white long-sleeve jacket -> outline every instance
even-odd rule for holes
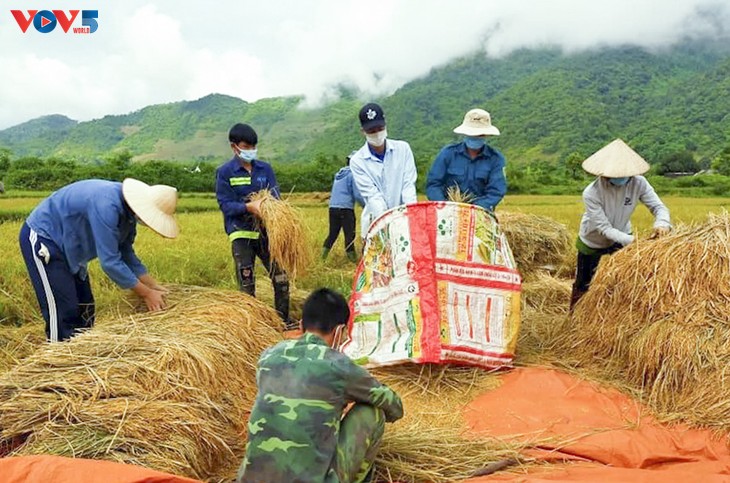
[[[408,143],[404,141],[387,139],[385,155],[383,162],[371,153],[366,142],[350,159],[350,166],[354,182],[365,203],[361,221],[361,233],[364,238],[372,221],[389,209],[408,203],[413,203],[417,201],[416,186],[417,172],[412,151]]]
[[[623,186],[616,186],[610,183],[607,178],[599,177],[586,188],[583,193],[583,201],[586,209],[582,217],[579,233],[579,237],[588,247],[600,249],[609,247],[615,243],[625,246],[634,241],[634,237],[631,233],[631,226],[630,219],[639,201],[646,205],[655,218],[654,227],[658,228],[662,227],[671,228],[669,211],[663,203],[647,180],[642,176],[634,176]]]

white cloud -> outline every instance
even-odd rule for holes
[[[151,104],[199,98],[215,91],[252,101],[269,96],[304,94],[313,104],[331,92],[331,85],[341,82],[352,84],[376,98],[389,94],[404,83],[455,57],[483,48],[490,56],[500,56],[522,46],[560,45],[569,50],[627,43],[655,47],[673,43],[687,34],[717,33],[730,23],[730,8],[715,0],[617,0],[607,3],[567,0],[506,2],[493,0],[465,0],[449,3],[437,0],[320,0],[316,2],[229,0],[202,2],[191,0],[131,0],[80,7],[99,9],[99,31],[90,35],[29,32],[23,35],[8,10],[29,8],[24,0],[11,0],[0,13],[5,21],[0,23],[0,129],[46,114],[61,113],[80,120],[127,113]],[[32,8],[58,8],[58,2],[42,0]]]

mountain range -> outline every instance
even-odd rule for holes
[[[385,110],[390,137],[409,141],[420,165],[427,164],[444,144],[458,140],[451,130],[461,122],[465,112],[475,106],[488,110],[502,135],[489,141],[504,152],[509,162],[561,161],[574,152],[586,157],[619,136],[651,162],[679,152],[690,151],[697,160],[710,159],[730,143],[730,42],[686,42],[665,49],[651,51],[633,46],[611,47],[569,54],[553,48],[520,50],[496,60],[479,51],[432,69],[427,75],[407,83],[387,98],[375,99]],[[159,160],[190,161],[223,160],[231,155],[227,140],[228,128],[239,121],[251,124],[259,134],[259,157],[278,163],[308,162],[321,156],[342,158],[363,143],[356,113],[367,98],[355,88],[341,84],[337,99],[317,108],[305,108],[302,97],[281,97],[262,99],[252,103],[228,95],[211,94],[200,99],[148,106],[132,113],[79,122],[55,113],[0,131],[0,146],[10,149],[16,157],[49,156],[92,162],[125,149],[138,161]]]

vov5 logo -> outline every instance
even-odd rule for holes
[[[27,16],[22,10],[10,10],[23,33],[26,33],[31,23],[38,32],[45,33],[51,33],[59,24],[65,33],[68,33],[81,11],[81,27],[73,27],[72,32],[76,34],[87,34],[94,33],[98,28],[98,10],[69,10],[68,13],[62,10],[27,10]]]

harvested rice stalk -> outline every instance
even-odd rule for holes
[[[545,366],[551,366],[565,370],[579,366],[577,362],[571,358],[571,354],[556,348],[565,336],[563,327],[568,317],[568,313],[545,313],[530,306],[529,301],[521,312],[520,334],[517,346],[515,363],[524,366],[530,365]],[[580,377],[585,377],[582,373]]]
[[[491,463],[509,458],[517,458],[518,446],[487,438],[465,438],[463,425],[462,410],[479,393],[497,387],[499,383],[499,377],[480,368],[461,366],[430,364],[409,364],[373,369],[374,376],[394,389],[401,397],[406,410],[404,419],[386,426],[383,442],[376,461],[376,481],[401,482],[452,482],[472,476]]]
[[[498,215],[500,226],[507,238],[523,279],[527,279],[541,272],[555,273],[561,271],[562,266],[569,262],[573,254],[571,237],[566,227],[562,224],[550,218],[538,215],[501,211]]]
[[[406,409],[404,423],[416,417],[422,422],[429,421],[435,427],[449,427],[462,425],[461,411],[472,399],[482,392],[499,386],[499,378],[492,373],[478,367],[432,364],[404,364],[406,365],[389,366],[371,370],[374,376],[397,392],[401,398]],[[402,425],[388,425],[387,431],[401,431]]]
[[[246,420],[256,392],[255,365],[262,350],[280,340],[280,319],[274,310],[254,299],[238,292],[177,287],[169,298],[170,308],[164,312],[123,315],[118,318],[99,322],[95,328],[63,343],[47,344],[0,377],[0,448],[13,448],[16,455],[44,453],[102,459],[135,464],[194,478],[215,480],[229,477],[241,461],[245,442]]]
[[[522,284],[523,300],[526,306],[530,308],[546,314],[567,314],[569,307],[572,285],[571,281],[553,277],[545,273],[537,272],[530,279]]]
[[[425,424],[417,421],[406,424],[396,423],[398,431],[387,428],[375,462],[376,474],[375,481],[411,483],[448,483],[472,477],[491,463],[510,459],[516,462],[525,461],[524,457],[519,454],[520,445],[489,438],[465,439],[462,430],[456,427],[440,426],[433,426],[430,422]]]
[[[472,193],[468,192],[461,192],[459,185],[453,185],[447,188],[447,200],[454,202],[470,204],[473,203],[476,198]]]
[[[560,351],[578,359],[582,368],[591,371],[600,369],[641,392],[645,401],[665,419],[680,420],[726,431],[730,430],[730,385],[726,381],[730,358],[730,268],[730,215],[710,215],[706,223],[679,227],[673,234],[657,240],[640,240],[602,261],[589,291],[576,306],[572,317],[563,326]]]
[[[403,364],[405,365],[389,366],[374,369],[370,372],[385,384],[395,389],[403,399],[422,406],[433,402],[435,408],[443,408],[445,399],[455,397],[462,403],[468,402],[469,396],[490,389],[498,387],[500,379],[494,374],[479,367],[436,364]]]
[[[43,325],[36,323],[28,323],[19,327],[13,326],[0,325],[0,373],[7,370],[35,351],[36,348],[45,342],[45,337]]]
[[[130,463],[209,481],[232,480],[244,454],[246,421],[256,392],[255,365],[262,350],[279,340],[279,317],[268,306],[237,292],[173,287],[167,312],[120,314],[118,318],[101,320],[94,329],[65,343],[46,345],[0,378],[0,451],[14,447],[14,455],[45,453]],[[494,440],[463,438],[462,408],[478,393],[498,385],[497,376],[475,367],[428,365],[397,366],[378,369],[376,376],[399,391],[407,408],[405,419],[387,427],[377,466],[378,481],[452,481],[470,476],[494,462],[517,458],[517,445]]]
[[[286,201],[276,199],[268,189],[251,194],[250,201],[261,201],[260,210],[260,219],[267,232],[270,252],[272,260],[280,266],[292,280],[305,273],[307,269],[312,263],[313,255],[308,242],[308,236],[300,215],[293,206]]]

